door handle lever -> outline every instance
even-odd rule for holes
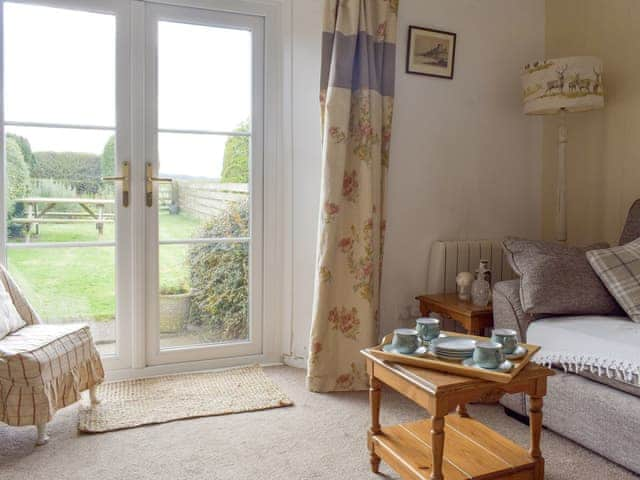
[[[145,188],[145,198],[147,207],[151,207],[153,204],[153,182],[164,183],[171,183],[173,179],[169,178],[157,177],[153,175],[153,167],[151,163],[147,161],[146,165]]]
[[[108,176],[102,177],[102,181],[122,181],[122,201],[123,207],[129,207],[130,176],[129,173],[129,161],[123,161],[121,165],[121,169],[122,175],[118,176]]]

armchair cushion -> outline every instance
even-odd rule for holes
[[[13,426],[41,424],[50,421],[57,410],[80,400],[80,392],[101,383],[104,377],[103,367],[88,326],[75,324],[52,325],[48,324],[36,324],[26,326],[0,340],[0,421]]]
[[[589,251],[586,256],[594,270],[608,289],[633,321],[640,323],[640,238],[623,245],[607,249]]]
[[[27,325],[38,324],[42,323],[42,322],[39,316],[31,306],[16,283],[9,274],[4,266],[0,265],[0,286],[4,287],[4,288],[9,295],[13,303],[16,310]]]
[[[18,330],[26,325],[25,321],[21,318],[14,305],[9,294],[4,289],[0,283],[0,340],[7,336],[9,334]]]
[[[514,239],[507,239],[502,243],[508,254],[508,258],[513,268],[520,277],[520,296],[524,313],[540,315],[569,315],[592,314],[608,315],[619,313],[620,309],[614,298],[609,293],[591,267],[585,255],[585,249],[550,242]],[[602,244],[591,248],[603,248]]]

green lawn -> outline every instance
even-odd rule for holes
[[[114,247],[83,247],[79,248],[44,248],[22,249],[8,248],[9,269],[34,307],[44,319],[56,320],[83,319],[109,320],[115,318],[115,288]],[[160,283],[162,290],[188,286],[189,276],[187,257],[188,245],[168,245],[160,247]],[[90,224],[59,225],[55,224],[41,225],[39,238],[32,238],[32,243],[45,242],[74,242],[99,240],[95,226]],[[197,230],[200,222],[196,219],[183,214],[173,215],[163,212],[160,216],[160,239],[191,239]],[[112,240],[114,233],[113,225],[105,225],[104,235],[101,240]]]

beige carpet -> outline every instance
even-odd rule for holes
[[[259,365],[213,372],[173,375],[105,383],[99,387],[98,393],[101,403],[91,408],[87,404],[80,406],[78,427],[80,431],[92,433],[111,431],[190,418],[238,413],[288,406],[293,404],[274,382],[266,376]]]
[[[347,480],[397,478],[383,462],[382,468],[385,478],[370,474],[366,444],[366,432],[369,421],[367,393],[313,394],[304,389],[304,371],[285,367],[265,368],[265,373],[277,383],[295,403],[295,407],[274,409],[244,414],[201,418],[93,435],[77,433],[78,407],[69,407],[57,415],[50,428],[51,440],[45,447],[34,447],[35,428],[11,428],[0,425],[0,479],[5,480],[166,480],[239,480],[258,479],[281,480]],[[545,430],[542,445],[547,462],[547,480],[632,480],[638,477],[565,439]],[[498,406],[472,406],[470,413],[520,444],[528,445],[528,428],[505,415]],[[422,411],[412,403],[388,391],[382,391],[382,421],[387,424],[414,420],[422,417]]]

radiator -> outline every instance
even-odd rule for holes
[[[457,293],[456,277],[459,272],[467,271],[474,274],[481,259],[488,260],[492,273],[492,283],[517,278],[516,274],[512,271],[505,256],[500,240],[454,240],[450,241],[437,241],[433,243],[430,252],[428,269],[427,294],[450,293]],[[451,330],[461,330],[453,320],[444,320],[442,329]]]

